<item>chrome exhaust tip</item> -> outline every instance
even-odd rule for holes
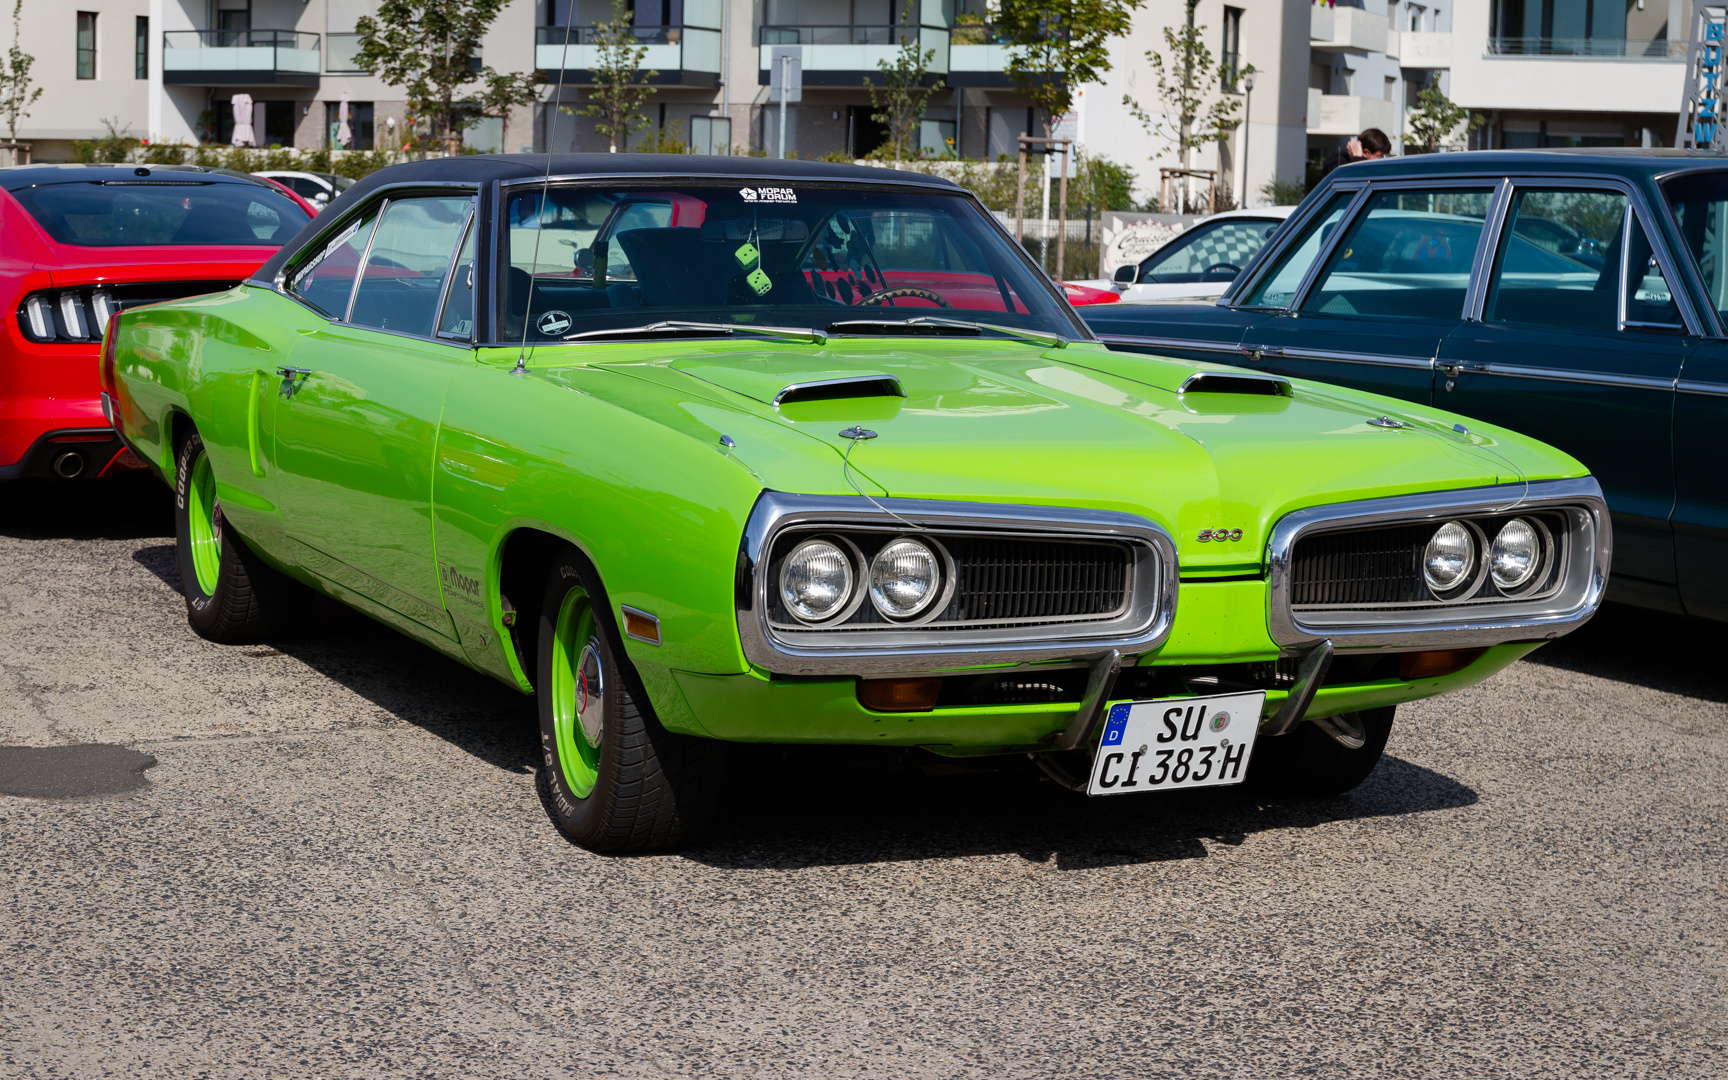
[[[52,467],[54,473],[64,479],[75,479],[85,471],[86,463],[84,456],[80,452],[73,450],[69,450],[60,454],[53,460]]]

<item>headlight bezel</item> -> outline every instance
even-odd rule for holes
[[[867,594],[875,611],[889,622],[898,626],[922,625],[939,617],[952,597],[957,577],[953,559],[944,545],[933,536],[920,537],[908,534],[891,537],[867,559],[860,591]],[[936,582],[929,595],[912,611],[902,614],[889,610],[879,596],[875,578],[877,562],[893,547],[904,542],[924,548],[930,555],[935,566]]]
[[[1536,591],[1550,574],[1557,553],[1558,545],[1549,526],[1540,515],[1519,515],[1503,523],[1486,550],[1483,561],[1494,585],[1503,595],[1513,597]],[[1504,532],[1517,522],[1522,522],[1534,532],[1537,546],[1536,556],[1526,576],[1510,585],[1503,583],[1494,568],[1494,549]]]
[[[866,564],[858,547],[843,535],[823,533],[803,538],[779,560],[773,571],[773,578],[779,598],[785,608],[800,624],[811,627],[827,626],[842,622],[851,617],[863,601],[865,591],[862,572]],[[830,614],[809,619],[786,601],[786,575],[791,557],[797,552],[815,544],[825,544],[838,550],[848,571],[847,594],[838,607]]]

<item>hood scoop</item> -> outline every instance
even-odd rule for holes
[[[1190,376],[1180,385],[1179,392],[1184,395],[1201,393],[1214,394],[1238,394],[1293,397],[1292,386],[1288,380],[1278,376],[1256,372],[1238,371],[1201,371]]]
[[[816,369],[806,361],[802,365],[770,362],[732,365],[698,361],[677,361],[672,366],[686,375],[767,404],[777,406],[806,402],[867,398],[905,398],[905,392],[899,379],[885,372],[856,367]]]

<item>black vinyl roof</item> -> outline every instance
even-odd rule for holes
[[[337,214],[384,186],[407,183],[487,183],[538,179],[549,175],[558,180],[609,177],[672,179],[713,177],[744,181],[808,181],[892,183],[954,191],[962,190],[948,179],[908,171],[844,164],[738,156],[639,154],[571,154],[464,155],[401,163],[371,173],[341,193],[336,200],[256,271],[251,281],[271,285],[279,269]]]

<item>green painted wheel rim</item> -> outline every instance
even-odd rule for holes
[[[595,788],[604,733],[605,686],[593,609],[586,591],[577,587],[563,596],[553,630],[553,652],[550,690],[553,710],[555,742],[563,777],[572,795],[585,799]]]
[[[188,527],[192,562],[198,586],[205,595],[213,595],[218,583],[221,558],[221,527],[220,510],[215,493],[215,483],[208,455],[201,450],[192,466],[188,492]]]

